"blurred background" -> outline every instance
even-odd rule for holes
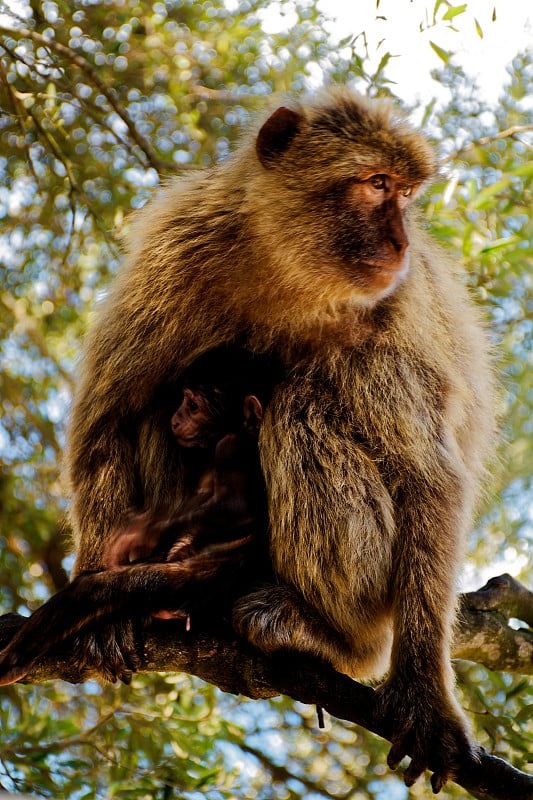
[[[503,441],[482,517],[470,538],[462,588],[478,588],[491,576],[507,571],[533,588],[531,550],[533,538],[532,433],[533,222],[531,217],[533,172],[533,40],[527,2],[371,0],[360,2],[224,0],[68,0],[0,1],[0,612],[33,610],[66,582],[71,563],[64,496],[59,476],[64,430],[81,338],[121,259],[121,241],[131,212],[144,204],[164,178],[223,160],[250,117],[275,92],[301,92],[330,81],[349,83],[369,96],[391,95],[439,147],[442,172],[422,200],[433,235],[464,264],[464,279],[483,308],[500,365]],[[319,731],[314,708],[288,701],[250,702],[224,694],[186,675],[137,676],[130,687],[56,684],[5,687],[0,695],[0,789],[54,798],[209,798],[397,800],[430,796],[427,782],[407,790],[385,764],[387,745],[363,730],[330,718]],[[484,746],[525,770],[531,757],[533,685],[525,676],[495,673],[470,662],[456,664],[462,701]],[[449,785],[440,797],[464,799],[465,793]]]

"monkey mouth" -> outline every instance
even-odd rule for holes
[[[358,284],[364,291],[369,292],[373,295],[388,295],[405,277],[409,268],[409,261],[406,255],[401,261],[390,261],[390,262],[366,260],[358,264],[356,280]]]
[[[391,280],[397,280],[405,276],[409,269],[409,257],[406,253],[402,258],[389,261],[369,261],[365,262],[365,266],[368,266],[371,271],[378,275],[389,276]]]
[[[199,447],[197,448],[207,447],[207,443],[203,440],[201,440],[195,437],[181,437],[177,440],[179,445],[180,446],[186,448],[192,448]]]
[[[364,268],[368,267],[371,271],[396,274],[401,274],[407,271],[409,266],[409,260],[407,255],[399,260],[396,259],[388,261],[381,261],[365,260],[361,266]]]

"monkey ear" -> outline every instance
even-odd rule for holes
[[[263,408],[258,398],[254,395],[247,395],[244,400],[244,409],[245,429],[250,432],[257,435],[261,423],[263,418]]]
[[[302,121],[301,115],[285,107],[280,107],[268,118],[259,131],[256,142],[256,151],[261,164],[267,169],[273,166],[278,157],[285,152],[300,129]]]

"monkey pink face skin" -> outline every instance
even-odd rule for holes
[[[211,417],[210,411],[206,401],[202,394],[186,387],[184,390],[182,403],[172,417],[171,422],[172,433],[179,445],[186,448],[207,447],[206,433]]]

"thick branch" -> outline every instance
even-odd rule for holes
[[[283,694],[302,702],[319,705],[336,717],[356,723],[379,735],[384,735],[384,731],[374,716],[374,690],[350,679],[311,657],[293,653],[267,657],[244,642],[236,640],[231,632],[185,632],[181,624],[153,622],[144,632],[141,660],[141,672],[168,671],[181,671],[196,675],[226,691],[256,699]],[[474,650],[489,653],[488,634],[500,636],[506,615],[514,616],[518,608],[525,609],[519,614],[526,617],[531,609],[531,592],[509,576],[502,576],[491,581],[480,590],[463,596],[463,618],[456,640],[456,655],[468,658],[468,640],[482,638]],[[479,763],[466,762],[459,767],[456,782],[474,796],[486,800],[533,800],[533,777],[519,771],[501,759],[482,752]],[[35,666],[28,677],[33,683],[56,678],[78,683],[89,676],[72,673],[67,642],[62,648]],[[7,643],[24,619],[16,615],[0,617],[0,647]],[[502,618],[494,629],[479,623],[487,616],[491,619],[498,613]],[[504,614],[500,607],[494,611],[497,596],[501,601]],[[473,620],[476,633],[466,631]],[[500,653],[505,649],[491,641]],[[494,668],[497,658],[489,664]],[[505,664],[508,655],[502,655]],[[522,667],[528,667],[525,658]]]
[[[479,662],[489,669],[533,675],[533,597],[533,593],[522,584],[507,574],[490,579],[485,586],[478,590],[461,596],[460,619],[455,636],[453,656]],[[509,626],[509,620],[513,618],[525,622],[530,628],[522,626],[517,628]]]

